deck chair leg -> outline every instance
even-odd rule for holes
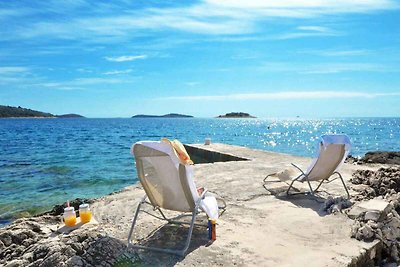
[[[128,237],[128,242],[127,244],[128,248],[131,242],[131,237],[133,233],[134,227],[136,223],[138,215],[140,211],[140,208],[143,203],[145,203],[145,201],[147,197],[147,195],[142,198],[142,199],[139,203],[136,210],[132,223],[130,231]]]
[[[288,195],[290,195],[289,192],[290,190],[293,186],[294,182],[301,178],[303,175],[299,175],[297,178],[293,179],[288,188],[286,192],[286,195],[290,196]]]
[[[314,191],[315,192],[317,192],[321,185],[323,184],[324,180],[322,180]]]
[[[350,195],[347,188],[341,175],[339,172],[335,172],[332,174],[337,174],[339,177],[343,185],[347,195],[347,198],[350,199]],[[322,184],[323,184],[324,180],[322,180],[319,184],[317,188],[313,191],[315,192],[319,189]]]
[[[347,198],[350,199],[350,195],[343,179],[340,173],[338,172],[333,172],[337,174],[338,174],[339,177],[342,183],[347,194]]]
[[[185,243],[184,247],[182,250],[162,249],[164,248],[151,247],[136,245],[131,244],[131,237],[133,233],[134,227],[136,223],[138,215],[140,211],[140,206],[144,203],[145,199],[145,197],[139,204],[135,214],[129,234],[128,239],[128,248],[130,246],[137,249],[149,250],[152,251],[161,252],[178,255],[180,256],[184,256],[189,247],[194,227],[197,214],[198,206],[197,204],[192,214],[192,217],[187,237]],[[160,213],[164,216],[162,217],[166,218],[162,212],[160,209]],[[165,220],[169,221],[168,219]]]
[[[314,195],[314,192],[317,190],[314,191],[312,188],[310,181],[307,179],[307,181],[310,191],[311,195],[315,196]]]
[[[157,208],[157,209],[160,213],[164,219],[165,220],[169,222],[170,221],[164,214],[160,208]]]
[[[184,248],[181,253],[180,255],[183,257],[189,247],[193,231],[195,223],[195,221],[197,213],[197,204],[192,214],[192,218],[191,223],[190,225],[188,234]]]
[[[267,178],[271,176],[278,174],[276,173],[270,173],[272,174],[268,174],[263,180],[264,183],[266,183]]]

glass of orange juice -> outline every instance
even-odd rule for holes
[[[79,211],[80,221],[83,223],[88,223],[91,219],[92,214],[89,208],[89,205],[87,204],[81,204],[79,207]]]
[[[64,208],[64,212],[63,216],[64,222],[66,226],[70,226],[70,227],[75,225],[76,223],[76,216],[75,212],[74,207],[66,207],[68,208]]]

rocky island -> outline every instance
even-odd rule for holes
[[[85,117],[77,114],[72,114],[54,115],[50,113],[38,111],[26,108],[24,108],[20,106],[16,107],[0,105],[0,118],[83,118]]]
[[[193,116],[189,115],[180,114],[174,113],[168,113],[170,114],[160,115],[148,115],[140,114],[132,116],[132,118],[193,118]]]
[[[256,118],[256,117],[249,114],[250,113],[238,112],[231,112],[229,113],[224,114],[226,115],[220,115],[216,117],[218,118]]]
[[[56,117],[61,118],[85,118],[84,116],[77,114],[70,113],[70,114],[57,115]]]

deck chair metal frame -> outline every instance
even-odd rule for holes
[[[168,207],[167,203],[161,203],[153,194],[149,188],[148,181],[144,170],[142,158],[144,157],[139,155],[144,153],[147,157],[169,157],[169,155],[161,151],[156,150],[137,143],[132,148],[132,153],[135,157],[136,165],[139,179],[142,184],[146,194],[141,200],[138,205],[134,216],[132,222],[128,237],[128,242],[127,246],[133,248],[173,254],[181,256],[184,256],[189,247],[194,227],[196,225],[207,227],[207,225],[195,223],[196,217],[200,211],[200,201],[205,198],[207,191],[205,189],[195,202],[186,174],[186,168],[184,164],[179,164],[178,173],[179,178],[184,197],[187,201],[188,207],[180,210]],[[167,223],[176,224],[189,224],[189,228],[186,240],[183,249],[179,250],[133,244],[132,237],[139,214],[141,211],[161,220],[167,221]],[[182,221],[176,220],[177,217],[171,218],[167,218],[162,211],[162,209],[182,212],[182,215],[189,215],[191,212],[191,218],[190,223]],[[154,211],[158,211],[161,215],[161,217],[157,216],[140,208],[145,204],[152,205]]]
[[[335,144],[335,143],[324,145],[322,141],[319,144],[319,154],[317,158],[313,161],[311,166],[309,167],[308,171],[304,172],[301,168],[296,165],[292,163],[290,164],[302,173],[291,181],[287,190],[286,191],[287,196],[293,195],[304,194],[310,194],[314,196],[323,183],[330,183],[339,178],[346,192],[348,200],[350,197],[350,195],[342,176],[337,170],[338,168],[343,162],[348,153],[345,148],[346,144]],[[326,176],[319,179],[308,179],[313,173],[314,168],[319,164],[321,153],[324,153],[324,149],[328,149],[329,146],[336,146],[340,148],[340,153],[342,153],[338,155],[338,161],[331,165],[332,168],[328,171]],[[294,188],[293,184],[297,181],[300,182],[307,182],[310,191],[302,192],[290,193],[290,189]],[[321,180],[317,187],[314,189],[312,188],[311,181],[317,181]],[[264,188],[267,178],[275,175],[278,173],[273,173],[268,175],[263,179]],[[331,180],[328,179],[335,174],[339,176]],[[345,136],[347,141],[349,142],[348,136]]]
[[[207,225],[199,224],[195,224],[196,217],[199,212],[198,209],[198,204],[195,205],[195,209],[192,213],[191,219],[190,223],[188,222],[179,221],[174,218],[167,218],[160,208],[161,207],[154,207],[150,202],[146,201],[148,195],[145,195],[139,203],[136,210],[132,223],[128,237],[128,247],[130,247],[138,249],[149,250],[153,251],[179,255],[180,256],[184,256],[189,247],[193,230],[195,225],[207,227]],[[167,221],[167,223],[172,224],[190,224],[187,237],[184,246],[182,250],[178,250],[166,249],[155,247],[145,246],[133,244],[131,239],[140,211],[148,214],[158,219]],[[147,204],[153,206],[154,210],[156,210],[160,213],[162,217],[157,216],[141,209],[142,204]]]

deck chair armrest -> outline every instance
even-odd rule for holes
[[[203,192],[201,193],[200,198],[203,199],[205,198],[206,194],[208,191],[208,189],[204,188],[203,187]]]
[[[306,175],[301,168],[296,165],[293,163],[290,164],[297,169],[305,176],[306,176]]]

